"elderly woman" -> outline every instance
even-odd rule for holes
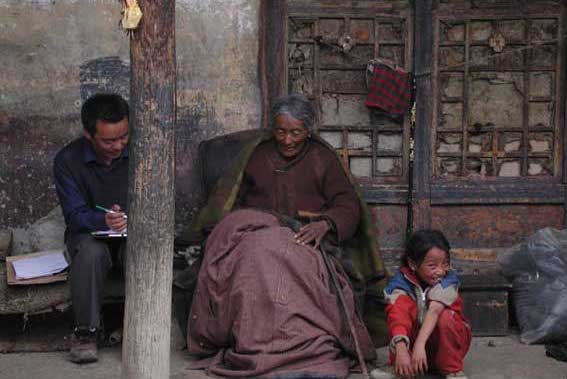
[[[209,374],[226,377],[299,378],[345,378],[356,359],[353,341],[338,304],[336,289],[332,288],[330,274],[318,248],[323,241],[345,249],[332,248],[338,258],[330,268],[337,277],[365,359],[370,360],[375,357],[374,347],[357,311],[349,277],[361,283],[381,275],[381,263],[376,253],[374,240],[363,230],[371,225],[367,210],[358,197],[350,178],[332,148],[312,134],[315,115],[310,102],[303,95],[288,95],[277,100],[274,106],[272,128],[269,135],[252,142],[235,160],[234,166],[219,182],[207,205],[196,220],[197,229],[217,223],[208,239],[189,318],[187,339],[189,352],[198,358],[196,366],[206,368]],[[301,220],[300,226],[292,230],[293,220]]]

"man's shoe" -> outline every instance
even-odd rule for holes
[[[76,330],[72,337],[69,359],[72,362],[80,364],[96,362],[98,360],[97,337],[97,331],[78,331]]]
[[[464,373],[463,371],[458,371],[460,372],[446,374],[445,378],[448,379],[468,379],[468,378]]]

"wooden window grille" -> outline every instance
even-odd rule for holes
[[[293,14],[288,17],[287,60],[287,91],[303,93],[312,100],[317,111],[319,121],[316,132],[339,152],[343,162],[362,183],[394,183],[406,181],[409,139],[409,117],[399,120],[394,120],[364,105],[367,93],[366,82],[366,67],[368,62],[375,58],[386,59],[409,70],[411,60],[408,22],[405,18],[381,17],[366,17],[358,15],[312,15]],[[350,45],[343,49],[345,41],[350,41]]]
[[[560,16],[555,17],[547,15],[505,19],[479,18],[458,20],[439,18],[435,29],[434,76],[435,109],[433,119],[434,130],[433,161],[434,177],[439,178],[454,178],[473,177],[488,178],[551,177],[560,175],[561,144],[560,95],[561,60],[564,53],[562,39],[563,31]]]

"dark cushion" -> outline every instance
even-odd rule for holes
[[[200,176],[204,194],[208,196],[219,178],[231,167],[233,160],[246,145],[246,144],[260,136],[266,130],[262,129],[254,129],[242,131],[220,136],[201,142],[199,146]]]

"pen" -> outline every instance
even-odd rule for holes
[[[102,211],[109,213],[118,213],[114,211],[103,207],[99,205],[95,205],[95,208]],[[127,219],[127,215],[124,215],[124,218]]]

